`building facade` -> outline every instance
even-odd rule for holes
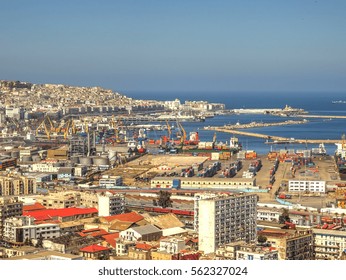
[[[124,195],[120,194],[113,194],[109,192],[104,192],[106,193],[101,193],[97,195],[99,216],[109,216],[124,213],[125,207],[125,199]]]
[[[16,198],[4,198],[0,197],[0,239],[2,239],[3,235],[4,223],[7,218],[15,217],[20,216],[22,215],[23,207],[23,203]]]
[[[31,194],[35,194],[36,192],[36,179],[23,176],[14,176],[10,177],[4,176],[0,176],[0,196],[22,195]]]
[[[257,195],[251,194],[210,194],[207,193],[203,194],[195,194],[195,206],[194,210],[195,220],[194,227],[199,236],[199,250],[204,251],[204,253],[214,253],[219,246],[229,243],[242,240],[249,243],[256,241],[257,199]]]
[[[48,239],[58,237],[61,235],[60,228],[58,224],[49,223],[43,224],[34,224],[34,218],[23,216],[19,217],[15,217],[6,219],[4,223],[4,234],[3,236],[4,240],[11,242],[11,243],[22,244],[27,241],[33,239],[37,239],[41,238],[44,239]]]
[[[341,259],[343,253],[346,252],[346,231],[329,230],[312,228],[312,232],[313,230],[314,241],[315,257],[316,259],[333,260]]]
[[[264,235],[267,239],[267,243],[274,247],[278,248],[279,256],[279,260],[314,260],[314,245],[313,234],[311,230],[300,230],[278,229],[265,229],[260,232],[259,235]]]
[[[300,192],[304,193],[306,192],[321,193],[325,193],[326,191],[326,182],[324,181],[303,180],[302,180],[289,180],[288,186],[289,190],[289,192]]]

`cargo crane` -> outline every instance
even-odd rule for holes
[[[53,132],[55,132],[56,129],[53,124],[51,120],[47,114],[43,119],[42,121],[36,129],[36,137],[42,129],[43,129],[49,141],[51,138],[50,133]]]
[[[186,139],[186,132],[184,128],[181,124],[181,123],[177,121],[177,124],[179,128],[180,129],[182,134],[180,140],[180,144],[182,147],[185,143]]]
[[[168,139],[170,142],[171,136],[171,131],[172,133],[171,128],[167,120],[166,120],[168,135]]]

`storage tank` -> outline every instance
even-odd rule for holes
[[[109,159],[106,157],[94,157],[93,160],[93,164],[97,166],[102,165],[109,165]]]
[[[79,162],[82,166],[83,165],[87,166],[92,165],[93,161],[91,157],[79,157]]]

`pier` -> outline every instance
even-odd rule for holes
[[[278,126],[293,125],[300,124],[304,124],[308,123],[308,120],[305,119],[301,120],[293,121],[295,120],[289,120],[282,122],[266,122],[268,123],[262,122],[254,122],[243,124],[238,123],[233,125],[229,124],[230,125],[224,125],[224,128],[227,129],[237,129],[252,128],[261,127]]]
[[[310,118],[314,118],[331,119],[346,119],[346,116],[329,115],[294,115],[294,117]]]
[[[301,144],[310,143],[312,144],[327,143],[333,144],[338,143],[342,143],[342,140],[338,139],[339,140],[327,139],[296,139],[277,136],[268,135],[264,134],[250,132],[234,130],[235,129],[229,129],[222,127],[214,127],[208,126],[210,127],[206,127],[203,129],[233,134],[237,135],[241,135],[266,139],[270,139],[275,145],[275,142],[273,141],[284,142]]]

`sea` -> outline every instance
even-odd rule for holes
[[[137,99],[152,99],[165,101],[179,99],[181,103],[188,101],[207,101],[211,103],[222,103],[226,105],[226,109],[260,109],[283,108],[287,105],[296,108],[300,108],[312,115],[323,115],[328,116],[341,115],[346,116],[346,103],[336,103],[332,101],[342,101],[346,100],[346,92],[280,92],[278,93],[272,92],[173,92],[129,92],[124,95]],[[303,139],[336,139],[340,140],[346,132],[346,119],[318,118],[319,119],[309,118],[307,123],[298,125],[276,126],[265,127],[246,129],[246,131],[290,138]],[[285,117],[262,114],[235,114],[231,115],[220,115],[212,118],[208,118],[203,122],[184,122],[183,126],[187,133],[198,131],[201,141],[212,141],[215,131],[205,130],[204,127],[211,126],[220,126],[239,123],[244,124],[252,122],[281,122],[287,120],[295,120],[300,119],[295,117]],[[241,143],[244,150],[253,150],[260,154],[265,154],[271,151],[277,151],[283,149],[306,149],[317,148],[319,144],[265,144],[265,139],[218,132],[216,134],[217,142],[229,143],[231,137],[237,137]],[[147,131],[148,138],[158,138],[166,132],[161,131]],[[326,149],[328,154],[333,155],[336,149],[336,144],[325,144]]]

